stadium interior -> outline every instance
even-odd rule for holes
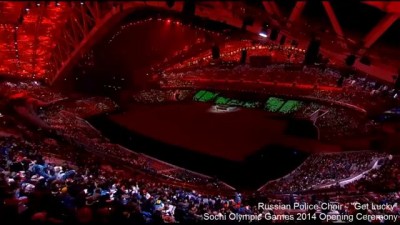
[[[0,1],[0,216],[3,224],[143,224],[252,221],[259,222],[343,222],[398,223],[400,216],[400,1],[319,1],[247,0],[227,1],[167,0],[158,1]]]

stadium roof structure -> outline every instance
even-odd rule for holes
[[[400,12],[400,2],[396,1],[365,1],[362,3],[370,5],[379,9],[385,12],[390,13],[399,14]]]
[[[0,1],[0,75],[33,79],[42,79],[51,84],[57,80],[64,77],[77,62],[82,55],[87,51],[114,26],[118,24],[124,17],[138,9],[149,8],[168,10],[179,12],[183,10],[184,1],[168,1],[137,1],[117,2],[109,1],[97,2],[27,1]],[[275,1],[259,1],[260,7],[251,6],[245,1],[198,1],[196,6],[195,15],[213,20],[224,22],[233,26],[242,27],[244,17],[251,16],[255,22],[246,29],[253,32],[258,33],[263,25],[267,21],[278,28],[289,37],[297,37],[296,29],[304,29],[297,26],[291,26],[300,16],[308,1],[297,1],[289,16],[284,16]],[[390,1],[366,1],[362,3],[381,9],[386,14],[364,38],[356,41],[356,48],[347,48],[347,54],[352,53],[360,56],[364,54],[400,16],[400,2]],[[335,39],[343,40],[344,46],[349,44],[329,0],[322,3],[336,34]],[[388,70],[384,71],[380,68],[368,67],[369,71],[376,69],[376,74],[381,74],[383,79],[390,80],[390,74],[396,74],[398,65],[394,65]],[[303,44],[308,44],[308,38]],[[332,52],[322,50],[323,53]],[[167,2],[173,3],[168,6]]]

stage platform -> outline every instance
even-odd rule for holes
[[[234,161],[241,161],[268,145],[278,144],[289,147],[293,147],[306,152],[320,152],[339,151],[334,147],[320,144],[318,141],[286,134],[289,122],[276,114],[260,110],[242,109],[224,113],[214,113],[210,110],[213,106],[208,103],[191,103],[151,104],[134,104],[127,110],[123,113],[111,116],[111,120],[132,131],[168,144],[175,145],[190,150],[216,157]]]

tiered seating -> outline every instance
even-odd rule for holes
[[[220,48],[220,60],[227,62],[234,62],[238,63],[241,58],[241,54],[242,50],[247,50],[248,57],[253,56],[259,56],[272,55],[275,63],[301,63],[304,58],[304,51],[296,48],[284,46],[280,46],[273,44],[259,45],[261,44],[255,45],[248,41],[242,41],[232,40],[224,43]],[[213,61],[211,51],[207,49],[196,56],[186,60],[180,62],[172,66],[166,68],[165,71],[169,72],[181,69],[195,68],[199,66],[207,66]]]
[[[163,75],[161,86],[167,88],[179,87],[196,88],[205,88],[209,87],[245,91],[251,90],[255,91],[266,92],[270,94],[304,97],[337,103],[345,105],[352,105],[356,107],[368,110],[381,106],[389,107],[395,105],[400,99],[396,94],[396,89],[383,84],[376,88],[376,81],[367,79],[357,75],[345,80],[342,88],[337,86],[337,81],[341,75],[340,71],[331,68],[323,69],[311,67],[307,68],[301,66],[297,68],[293,65],[279,64],[281,65],[272,65],[265,68],[254,68],[247,66],[237,66],[233,68],[221,67],[205,67],[187,71],[171,72]]]
[[[148,90],[142,90],[138,92],[133,94],[133,98],[134,102],[147,103],[159,103],[167,101],[179,101],[185,98],[193,93],[193,91],[187,90],[164,90],[150,89]]]
[[[400,158],[397,154],[397,156],[391,156],[387,158],[382,167],[375,169],[369,173],[365,174],[363,178],[354,183],[349,184],[347,187],[348,189],[360,192],[372,191],[383,192],[388,192],[395,191],[400,189]]]
[[[67,111],[73,113],[82,118],[85,118],[104,113],[116,111],[118,109],[118,105],[108,97],[89,97],[91,98],[86,98],[74,100],[66,102],[62,102],[55,107],[57,107],[65,111]]]
[[[283,193],[288,192],[298,192],[316,188],[325,184],[334,182],[335,183],[352,177],[372,168],[372,164],[376,159],[387,157],[387,155],[374,152],[366,152],[349,152],[325,154],[316,154],[312,155],[302,164],[291,173],[285,177],[269,182],[259,190],[262,192],[279,192]]]
[[[315,186],[349,178],[369,169],[373,161],[379,158],[389,158],[379,170],[374,170],[355,185],[360,190],[369,190],[383,178],[384,190],[398,191],[398,185],[395,178],[399,178],[399,159],[382,153],[368,152],[357,152],[313,155],[290,175],[269,183],[262,189],[262,193],[275,193],[269,197],[232,193],[232,189],[223,183],[210,178],[131,151],[111,143],[104,138],[87,123],[72,112],[63,111],[56,108],[43,109],[42,116],[58,134],[54,139],[46,137],[46,133],[20,126],[15,128],[27,130],[20,133],[27,136],[20,138],[0,138],[0,218],[12,218],[13,222],[24,223],[38,222],[55,223],[72,223],[77,224],[90,222],[96,224],[108,221],[122,223],[191,222],[203,219],[204,212],[221,214],[229,211],[242,215],[293,215],[300,210],[284,209],[265,209],[257,206],[259,201],[273,204],[308,203],[316,205],[317,213],[321,213],[321,201],[344,205],[348,205],[357,201],[367,201],[377,203],[384,201],[393,206],[399,198],[399,193],[395,192],[387,194],[368,193],[361,196],[322,197],[296,196],[289,200],[286,195],[275,195],[276,193],[306,190]],[[371,210],[368,215],[396,215],[400,210],[396,207],[391,210]],[[342,210],[344,215],[350,215],[355,212],[348,206]],[[325,213],[338,213],[334,210],[325,210]],[[225,196],[214,193],[223,191]],[[76,141],[82,148],[77,148]],[[66,143],[66,138],[71,144]],[[172,179],[162,179],[168,177]]]

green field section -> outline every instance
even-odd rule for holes
[[[271,112],[277,112],[282,106],[285,102],[285,100],[278,98],[275,97],[271,97],[266,101],[264,109]]]
[[[229,98],[224,97],[220,96],[216,98],[215,104],[220,105],[228,105],[228,103],[229,103],[231,99]]]
[[[289,100],[276,97],[269,97],[265,102],[265,104],[259,101],[247,101],[238,99],[234,99],[226,97],[219,93],[205,90],[199,90],[193,97],[193,101],[204,102],[212,102],[217,105],[224,105],[241,107],[246,108],[261,108],[267,111],[272,112],[277,112],[285,114],[289,114],[297,111],[303,106],[303,102],[295,100]]]
[[[279,112],[283,113],[285,114],[294,112],[298,110],[299,110],[302,105],[302,103],[298,101],[293,100],[290,100],[286,101],[284,105],[280,108]]]
[[[205,102],[211,101],[212,100],[217,96],[218,96],[219,93],[215,93],[210,91],[200,90],[202,91],[198,91],[193,98],[194,101]]]

